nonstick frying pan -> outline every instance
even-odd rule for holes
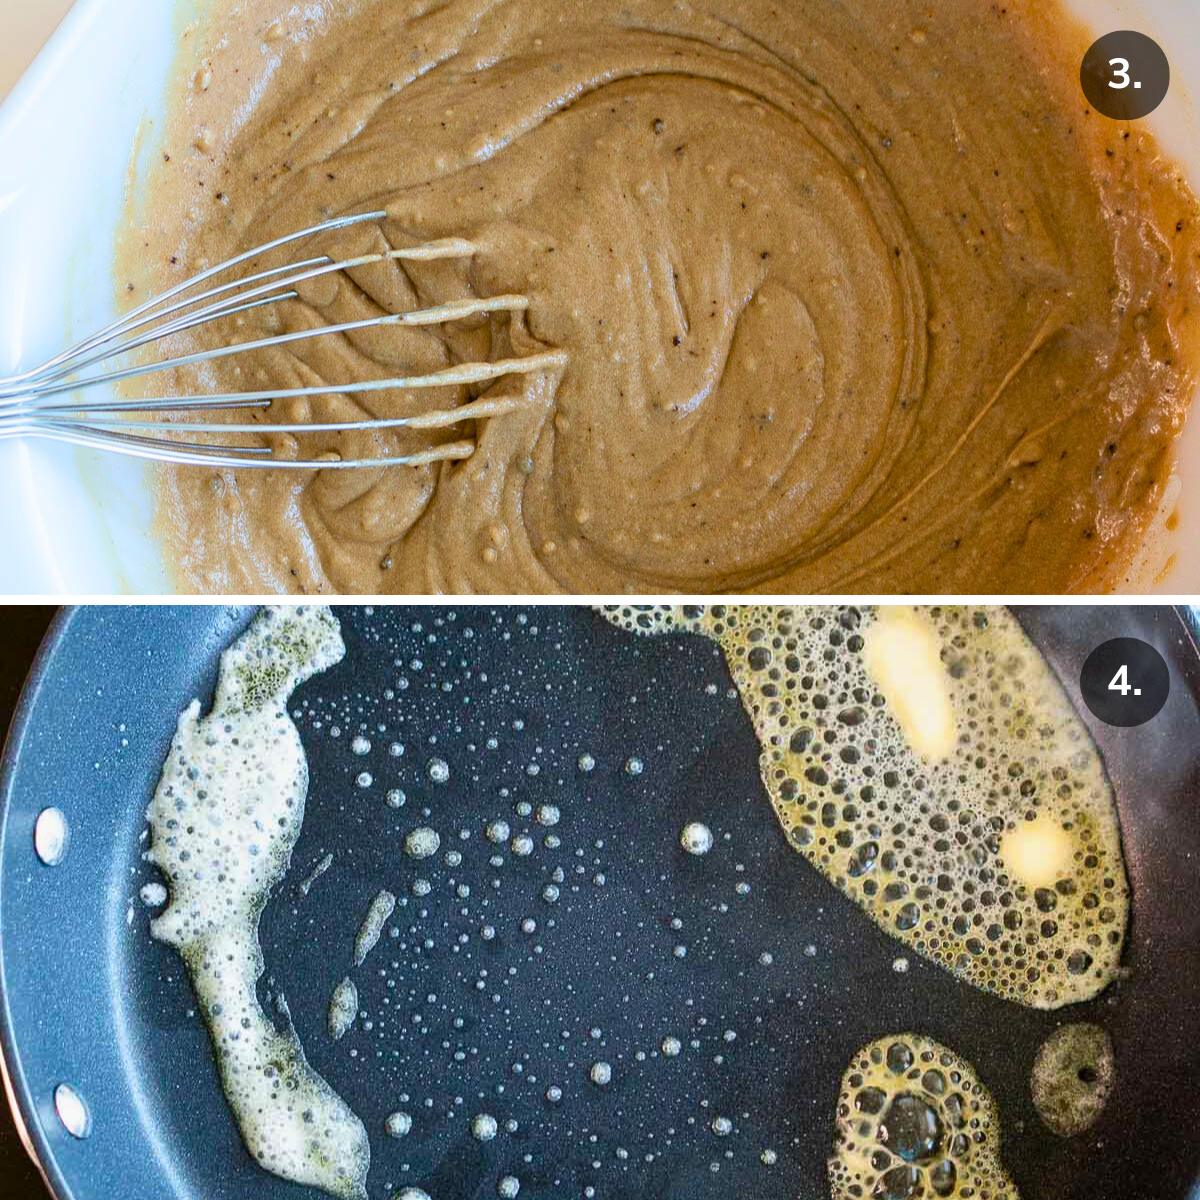
[[[907,974],[892,970],[901,949],[785,845],[758,779],[756,742],[715,646],[697,637],[635,640],[583,608],[341,609],[348,658],[298,691],[294,705],[313,771],[308,816],[290,871],[264,915],[265,995],[283,992],[312,1063],[364,1119],[372,1138],[371,1197],[419,1184],[436,1200],[483,1200],[506,1174],[521,1180],[521,1197],[614,1200],[811,1200],[828,1195],[824,1174],[840,1077],[856,1048],[885,1033],[916,1030],[946,1043],[972,1062],[1001,1105],[1005,1161],[1026,1200],[1178,1200],[1200,1196],[1200,653],[1188,610],[1159,607],[1025,607],[1017,614],[1078,701],[1076,682],[1087,652],[1112,636],[1137,636],[1159,647],[1173,675],[1167,707],[1139,729],[1092,726],[1117,792],[1134,901],[1125,979],[1092,1004],[1038,1014],[974,990],[913,955]],[[63,613],[40,654],[8,742],[0,800],[0,1035],[13,1098],[53,1191],[64,1200],[316,1200],[313,1194],[260,1172],[243,1149],[219,1090],[213,1061],[180,960],[149,938],[143,814],[182,706],[211,696],[219,652],[254,615],[243,608],[92,608]],[[1117,1052],[1117,1089],[1098,1125],[1069,1141],[1046,1132],[1028,1098],[1028,1073],[1040,1040],[1064,1020],[1095,1020],[1110,1030]],[[352,939],[372,897],[384,886],[405,899],[387,936],[356,975],[365,1017],[338,1043],[324,1029],[331,990],[350,969]],[[484,825],[501,816],[536,836],[536,853],[489,872]],[[65,812],[72,833],[62,865],[47,868],[34,855],[35,818],[49,804]],[[401,851],[405,829],[432,823],[463,861],[414,864]],[[62,1128],[52,1097],[64,1081],[87,1101],[92,1132],[81,1141]],[[680,827],[696,819],[716,832],[715,851],[698,860],[679,850]],[[475,1112],[495,1114],[501,1135],[483,1144],[469,1132]],[[403,1108],[415,1119],[406,1139],[385,1136],[385,1115]],[[558,807],[557,826],[518,815],[520,803]],[[298,885],[328,853],[334,864],[303,896]],[[657,1051],[665,1036],[679,1036],[685,1051],[669,1061]],[[449,782],[437,785],[426,768],[434,756],[450,765]],[[613,1065],[608,1088],[588,1081],[590,1064]],[[427,899],[411,895],[418,874],[434,885]],[[731,1118],[734,1134],[714,1136],[715,1116]],[[365,756],[349,749],[358,732],[373,742]],[[556,904],[542,892],[561,867]]]

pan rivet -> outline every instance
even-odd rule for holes
[[[66,1131],[77,1139],[83,1140],[90,1136],[92,1129],[91,1115],[86,1102],[70,1085],[64,1083],[57,1086],[54,1093],[54,1101],[57,1114]]]
[[[54,806],[43,810],[36,820],[34,834],[34,845],[36,854],[43,864],[52,867],[60,865],[66,856],[69,838],[69,828],[67,820],[62,811]]]

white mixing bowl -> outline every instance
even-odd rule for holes
[[[207,0],[81,0],[0,111],[0,375],[35,365],[112,318],[114,311],[114,241],[129,186],[135,187],[161,133],[169,75],[184,27],[202,11]],[[0,594],[156,594],[171,590],[162,553],[151,532],[152,504],[146,466],[51,444],[0,443]],[[1200,92],[1200,29],[1194,0],[1073,0],[1096,32],[1135,27],[1153,35],[1170,53],[1174,75],[1171,95],[1151,120],[1170,151],[1187,165],[1200,191],[1200,128],[1188,89]],[[1176,530],[1152,541],[1139,591],[1200,595],[1200,404],[1180,445],[1176,466],[1180,519]]]

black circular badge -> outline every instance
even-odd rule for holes
[[[1152,645],[1139,639],[1124,637],[1107,641],[1091,652],[1082,669],[1080,685],[1083,698],[1091,712],[1100,720],[1112,726],[1131,727],[1142,725],[1156,716],[1166,703],[1170,688],[1169,670],[1162,656]]]
[[[1081,84],[1088,101],[1101,114],[1115,120],[1133,120],[1147,116],[1163,102],[1170,85],[1170,66],[1164,51],[1153,39],[1136,31],[1118,31],[1103,36],[1091,46],[1084,58],[1081,70]]]

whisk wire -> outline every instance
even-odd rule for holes
[[[267,408],[273,401],[333,394],[357,394],[396,390],[410,390],[453,385],[465,386],[492,381],[509,375],[530,373],[553,368],[564,363],[561,355],[549,352],[538,355],[486,363],[460,364],[422,375],[272,390],[222,394],[200,397],[164,397],[150,400],[120,401],[88,405],[89,414],[156,412],[197,409]],[[45,414],[75,412],[79,406],[69,402],[50,404],[38,402],[37,411]],[[450,411],[450,415],[466,412],[467,405]],[[259,431],[273,431],[279,426],[259,426]],[[189,423],[188,429],[198,429],[197,425]]]
[[[413,326],[438,324],[481,313],[521,310],[526,303],[522,297],[504,296],[489,299],[458,302],[424,310],[365,319],[335,325],[323,326],[193,353],[162,361],[128,368],[82,379],[59,382],[41,388],[31,397],[36,403],[43,399],[90,388],[124,382],[131,379],[264,349],[275,348],[340,333],[360,332],[367,329],[402,325]],[[327,389],[332,392],[346,391],[356,385],[341,385]],[[407,386],[436,386],[427,381]],[[209,407],[220,407],[211,396]],[[399,382],[391,386],[406,386]],[[456,382],[448,378],[442,382]]]
[[[296,298],[299,294],[295,290],[279,291],[328,275],[407,256],[405,250],[366,255],[337,262],[313,260],[305,271],[294,271],[283,279],[245,291],[155,328],[151,332],[132,340],[111,344],[117,338],[195,304],[266,277],[279,274],[279,270],[261,273],[188,299],[145,317],[137,323],[114,334],[105,342],[110,348],[86,358],[73,358],[68,365],[43,378],[43,382],[51,382],[122,354],[134,351],[221,318],[239,314],[258,307]],[[175,364],[154,364],[146,370],[164,370]],[[465,242],[453,246],[455,257],[462,255]],[[324,327],[322,333],[340,331],[332,327]],[[72,385],[72,389],[87,385],[85,380]],[[314,261],[321,262],[316,266],[310,265]]]
[[[316,279],[388,261],[424,262],[474,256],[478,247],[464,238],[450,238],[337,260],[323,254],[198,289],[235,268],[303,239],[382,219],[385,213],[375,212],[333,219],[256,247],[208,269],[158,295],[36,369],[0,381],[0,438],[37,437],[169,463],[215,467],[313,470],[425,465],[469,458],[475,442],[464,439],[409,453],[366,458],[345,458],[330,450],[314,459],[286,457],[297,446],[296,435],[448,429],[466,422],[512,414],[526,402],[522,397],[480,398],[446,410],[348,421],[260,422],[135,420],[130,416],[268,410],[276,401],[340,394],[350,395],[485,384],[507,376],[562,370],[567,363],[562,353],[548,352],[487,362],[458,363],[437,370],[394,377],[271,390],[134,399],[78,399],[81,394],[155,374],[322,338],[390,327],[426,327],[502,313],[517,314],[528,309],[528,298],[511,294],[452,301],[418,309],[294,331],[94,373],[90,369],[215,322],[300,297],[300,286]],[[273,443],[247,446],[180,440],[179,435],[282,435]]]
[[[201,284],[217,276],[282,247],[320,234],[342,230],[361,224],[384,219],[387,213],[379,211],[335,218],[262,244],[207,269],[153,297],[79,343],[47,361],[41,366],[13,379],[21,382],[34,380],[80,354],[86,354],[98,344],[108,340],[126,326],[150,311]]]
[[[56,423],[42,426],[37,432],[40,437],[111,451],[113,439],[120,443],[120,453],[134,457],[181,465],[245,469],[269,469],[284,466],[298,470],[340,470],[405,466],[414,467],[469,458],[474,452],[474,441],[462,441],[449,443],[411,454],[355,459],[330,458],[283,460],[272,457],[273,449],[266,447],[226,447],[183,444],[166,439],[155,439],[135,435],[98,432],[90,427]]]

